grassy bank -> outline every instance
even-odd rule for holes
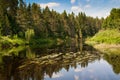
[[[114,30],[103,30],[99,31],[96,35],[91,38],[87,39],[86,42],[87,44],[91,44],[91,45],[104,43],[107,44],[120,44],[120,31],[116,29],[112,29]]]
[[[120,54],[119,49],[120,51],[120,31],[115,29],[111,30],[103,30],[99,31],[96,35],[91,38],[88,38],[85,43],[91,45],[98,50],[104,53],[115,53]]]

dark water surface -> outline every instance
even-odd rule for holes
[[[50,47],[46,46],[38,48],[31,48],[28,46],[20,46],[15,48],[7,49],[0,49],[0,80],[120,80],[120,54],[114,53],[116,54],[104,54],[96,50],[90,46],[86,46],[86,45],[82,47],[83,46],[69,45],[62,45],[58,46],[54,46]]]

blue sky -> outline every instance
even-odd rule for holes
[[[27,3],[31,3],[36,2],[34,3],[40,4],[41,8],[45,8],[45,6],[47,6],[51,9],[57,10],[56,11],[61,13],[65,10],[69,13],[73,12],[72,11],[76,14],[78,14],[80,12],[85,12],[86,14],[86,15],[94,17],[99,17],[99,18],[108,16],[110,12],[111,9],[114,8],[120,8],[120,0],[26,0]]]

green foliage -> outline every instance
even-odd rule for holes
[[[17,37],[12,39],[7,36],[2,36],[0,42],[0,44],[12,46],[17,45],[24,45],[25,43],[26,42],[22,39],[18,38]]]
[[[50,38],[55,39],[57,38],[66,39],[66,37],[72,38],[76,38],[76,34],[78,38],[82,36],[82,34],[85,39],[87,36],[91,36],[95,34],[100,29],[101,25],[101,19],[89,17],[84,14],[86,13],[79,13],[76,17],[73,12],[68,14],[64,9],[64,12],[62,13],[61,14],[53,10],[50,10],[49,7],[44,8],[46,9],[41,9],[36,3],[30,4],[27,5],[23,0],[18,0],[8,1],[8,2],[5,0],[0,0],[0,35],[4,36],[15,37],[14,35],[18,35],[17,36],[16,40],[18,38],[26,39],[27,42],[29,43],[29,42],[33,37],[33,35],[35,39],[42,39],[46,38],[46,39]]]
[[[94,35],[101,29],[102,19],[95,18],[91,17],[88,17],[84,14],[86,13],[79,13],[77,17],[76,18],[76,31],[79,37],[81,35],[79,34],[81,31],[83,38],[85,38],[89,36],[93,36]]]
[[[119,65],[120,61],[120,54],[116,54],[115,52],[113,53],[109,54],[111,53],[107,54],[105,54],[104,57],[105,61],[106,59],[108,63],[113,67],[113,71],[117,74],[119,74],[120,72],[120,63]],[[118,51],[119,53],[119,48]]]
[[[37,47],[49,46],[55,44],[56,44],[56,40],[50,39],[45,39],[41,38],[43,39],[31,39],[29,43],[31,47],[34,47],[32,48]]]
[[[30,41],[30,39],[34,37],[34,30],[32,29],[27,29],[27,31],[25,33],[25,37],[28,42]]]
[[[102,25],[103,28],[106,29],[120,29],[120,8],[116,9],[117,8],[113,8],[110,13],[110,14],[104,21]]]
[[[90,41],[94,41],[98,43],[104,43],[115,44],[119,44],[120,42],[120,31],[115,29],[111,30],[102,30],[98,32],[95,36],[90,39]]]

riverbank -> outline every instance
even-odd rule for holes
[[[103,43],[101,44],[97,44],[93,46],[94,48],[102,52],[102,53],[113,54],[120,54],[120,44],[107,44]]]
[[[25,45],[25,40],[20,38],[14,37],[15,38],[11,38],[7,36],[0,36],[0,45],[1,45],[5,47],[5,46],[8,47],[21,45]]]
[[[116,29],[108,29],[106,30],[101,30],[91,38],[88,38],[86,41],[87,43],[92,44],[98,44],[102,43],[111,44],[120,44],[120,31]]]
[[[15,47],[20,46],[24,46],[28,45],[35,48],[35,47],[39,47],[38,48],[42,46],[42,47],[46,46],[50,47],[48,46],[55,45],[59,45],[65,42],[66,42],[67,39],[53,38],[34,38],[29,40],[31,41],[28,41],[25,39],[20,38],[16,37],[2,36],[0,36],[0,47],[5,48]]]
[[[120,54],[120,44],[112,44],[100,43],[94,42],[86,41],[86,44],[93,46],[93,48],[94,48],[99,51],[103,53],[112,54]]]
[[[116,29],[108,30],[110,29],[106,30],[103,30],[99,31],[96,35],[91,38],[86,39],[85,43],[89,45],[91,45],[96,49],[104,53],[119,53],[120,55],[120,50],[119,52],[120,48],[120,31]]]
[[[7,36],[0,36],[0,45],[2,45],[4,47],[10,47],[17,46],[30,45],[34,45],[47,44],[51,44],[56,41],[54,41],[54,40],[49,38],[45,39],[31,39],[29,42],[24,39],[16,37],[12,38]]]

